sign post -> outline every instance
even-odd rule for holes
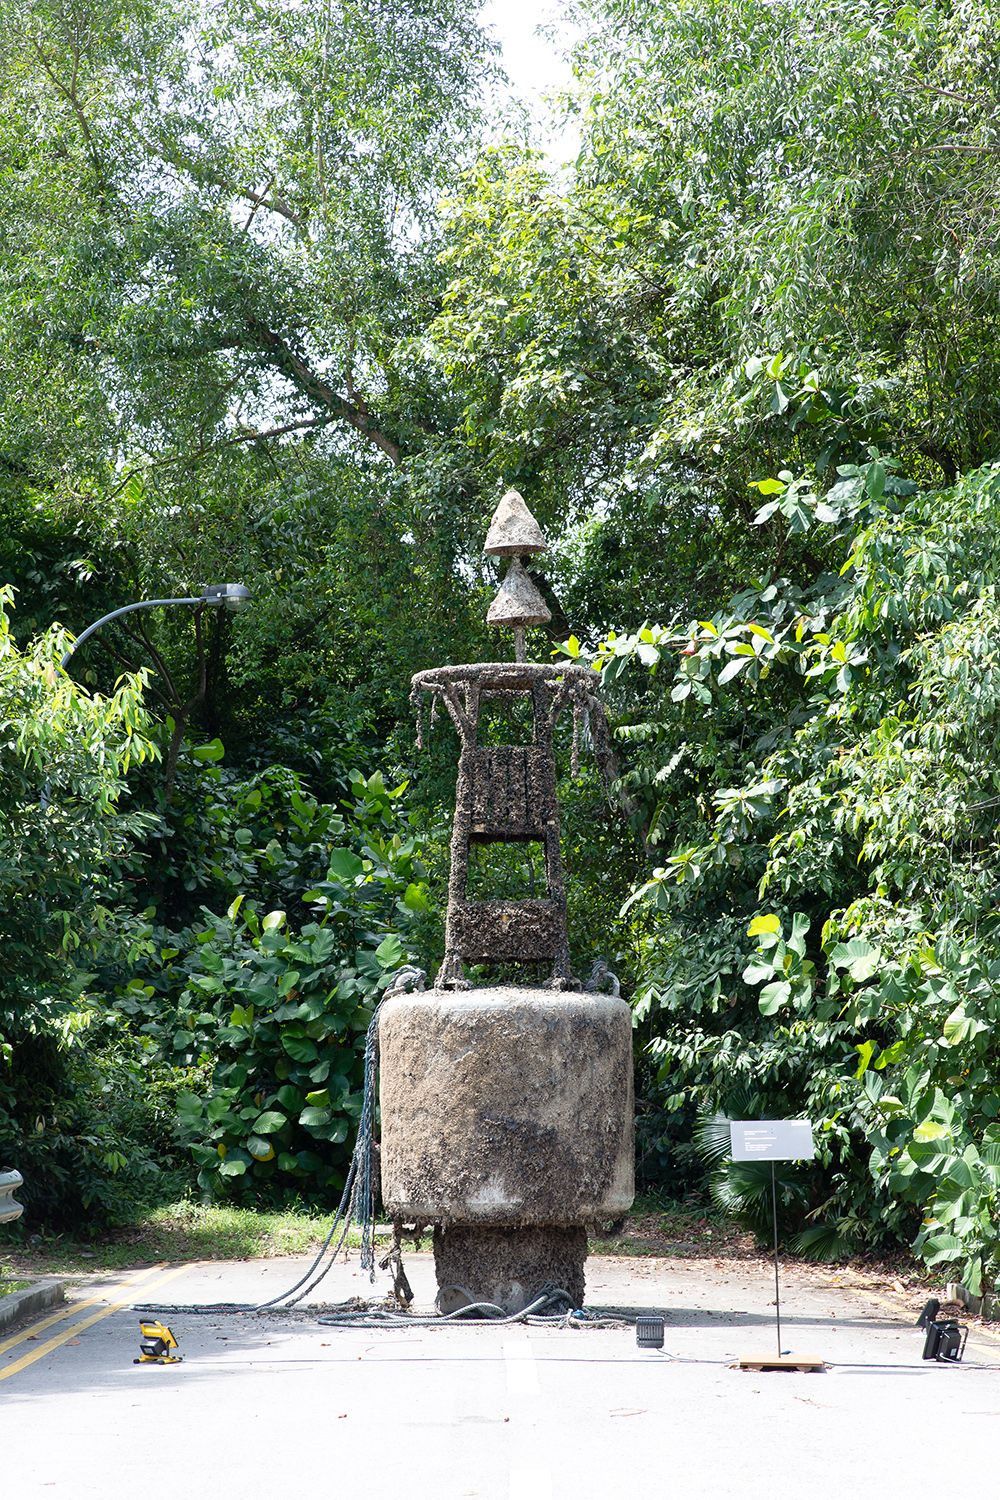
[[[774,1120],[770,1121],[730,1121],[732,1161],[765,1161],[771,1164],[776,1320],[778,1367],[783,1367],[784,1357],[781,1345],[780,1298],[775,1162],[813,1159],[815,1154],[811,1124],[806,1120]],[[775,1368],[769,1362],[741,1360],[741,1368]],[[796,1368],[814,1368],[822,1366],[822,1361],[791,1360]]]

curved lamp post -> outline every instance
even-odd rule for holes
[[[60,669],[65,672],[71,657],[83,643],[106,623],[135,611],[164,606],[187,604],[218,607],[223,606],[233,611],[244,608],[252,598],[251,591],[241,584],[217,584],[206,587],[200,596],[186,598],[156,599],[136,602],[113,611],[100,618],[84,630],[74,641],[61,658]],[[49,785],[47,780],[41,791],[40,805],[44,812],[49,803]]]
[[[137,602],[120,608],[105,615],[84,630],[64,654],[60,663],[61,670],[65,671],[69,660],[79,646],[105,624],[115,619],[135,611],[163,606],[186,604],[222,606],[235,611],[244,607],[251,601],[251,591],[241,584],[218,584],[207,587],[200,596],[188,598],[158,599]]]

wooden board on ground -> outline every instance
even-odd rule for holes
[[[765,1372],[783,1370],[793,1370],[801,1372],[819,1371],[825,1369],[825,1361],[821,1359],[800,1358],[793,1355],[784,1355],[775,1357],[740,1358],[738,1368],[745,1371]]]

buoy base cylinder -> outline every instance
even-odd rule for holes
[[[561,1290],[567,1293],[574,1308],[582,1306],[584,1297],[584,1265],[587,1253],[587,1230],[577,1226],[532,1226],[524,1228],[490,1228],[462,1225],[438,1226],[434,1230],[435,1269],[439,1288],[438,1305],[442,1314],[455,1311],[474,1302],[489,1302],[503,1307],[508,1314],[522,1311],[544,1291]]]

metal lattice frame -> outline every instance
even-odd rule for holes
[[[436,981],[437,988],[468,989],[464,961],[552,961],[552,974],[547,986],[560,990],[579,987],[571,972],[553,746],[553,728],[565,707],[574,710],[574,771],[577,760],[580,727],[595,710],[603,722],[603,713],[593,694],[601,679],[589,666],[514,662],[438,667],[414,675],[411,699],[420,711],[423,693],[432,696],[432,716],[439,702],[447,709],[461,740],[452,841],[445,959]],[[539,841],[544,847],[546,894],[544,899],[472,901],[467,898],[469,854],[472,843],[514,843]],[[484,698],[508,702],[529,701],[533,711],[533,735],[531,745],[479,746],[479,714]],[[418,724],[418,744],[423,745],[422,722]]]

